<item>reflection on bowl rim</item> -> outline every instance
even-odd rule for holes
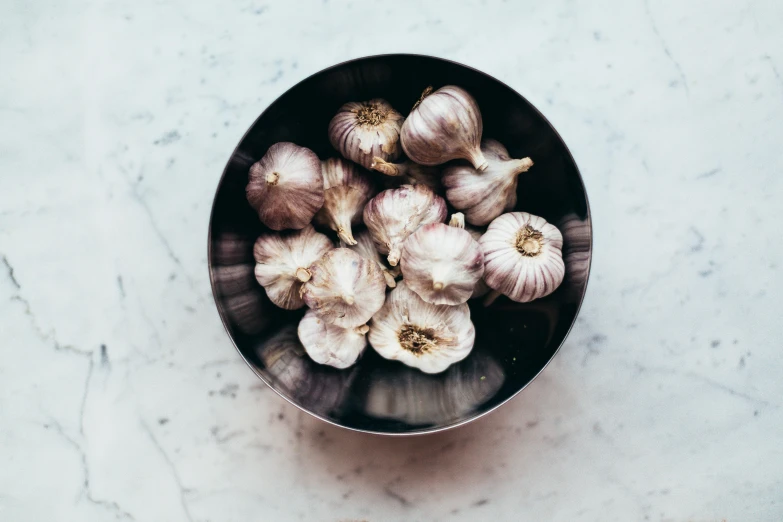
[[[451,430],[475,421],[495,411],[516,397],[534,381],[552,362],[564,344],[575,324],[586,294],[592,265],[593,229],[589,200],[583,178],[574,157],[563,138],[549,120],[526,98],[507,84],[488,74],[473,67],[448,59],[430,55],[407,53],[389,53],[358,57],[344,61],[312,73],[295,84],[279,95],[260,113],[240,139],[232,152],[216,186],[209,218],[207,241],[207,263],[212,293],[220,319],[229,338],[242,359],[258,378],[280,397],[301,411],[331,425],[355,432],[377,435],[400,437],[431,434]],[[437,60],[461,67],[483,76],[499,84],[521,98],[550,128],[563,145],[564,149],[574,166],[585,197],[586,218],[590,228],[590,255],[584,289],[577,305],[574,318],[565,333],[563,338],[550,357],[538,372],[525,384],[507,398],[485,411],[478,413],[471,417],[449,425],[404,432],[388,432],[369,430],[344,425],[317,414],[301,406],[276,389],[256,368],[244,355],[235,341],[218,300],[218,291],[213,273],[212,246],[212,228],[217,197],[225,179],[231,160],[236,154],[244,140],[275,102],[286,95],[300,85],[319,75],[345,66],[355,62],[390,57],[411,57]]]

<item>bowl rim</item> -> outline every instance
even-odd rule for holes
[[[516,397],[540,376],[556,357],[573,329],[586,296],[592,267],[593,247],[593,225],[589,199],[583,177],[574,157],[561,135],[541,111],[519,92],[504,82],[487,73],[468,65],[449,59],[431,55],[412,53],[383,53],[352,58],[319,70],[300,80],[273,99],[247,129],[231,153],[216,186],[211,208],[207,234],[207,268],[209,275],[211,292],[218,314],[229,339],[242,359],[255,375],[276,394],[302,412],[329,424],[353,432],[392,437],[403,437],[433,434],[460,427],[493,413]],[[583,290],[576,308],[574,318],[561,341],[551,356],[536,374],[525,384],[507,398],[487,410],[468,418],[449,425],[404,432],[388,432],[364,429],[344,425],[309,410],[277,390],[256,368],[244,355],[238,346],[232,334],[226,319],[226,315],[218,298],[212,255],[212,232],[217,198],[228,171],[230,163],[242,143],[275,102],[303,83],[320,74],[360,61],[392,57],[408,57],[432,59],[465,68],[496,82],[505,87],[525,101],[549,127],[560,141],[574,166],[585,196],[586,215],[590,230],[589,253],[587,273]]]

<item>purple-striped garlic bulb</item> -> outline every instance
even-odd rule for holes
[[[315,222],[321,225],[327,226],[336,232],[340,239],[348,245],[355,245],[356,241],[353,236],[352,225],[357,225],[361,223],[363,210],[367,202],[372,196],[374,192],[374,186],[368,176],[361,173],[357,165],[341,158],[331,158],[322,162],[322,171],[324,182],[324,204],[315,216]]]
[[[249,181],[246,188],[246,197],[251,206],[256,210],[262,223],[273,230],[294,229],[301,229],[308,225],[324,202],[323,179],[319,157],[309,149],[287,142],[280,142],[271,146],[263,158],[251,166],[249,173]]]
[[[400,264],[403,277],[410,289],[426,302],[439,305],[455,305],[467,302],[472,295],[476,284],[480,281],[484,271],[484,261],[480,245],[464,227],[464,220],[461,214],[455,214],[449,224],[435,223],[422,226],[405,241]]]
[[[373,348],[383,357],[387,359],[396,360],[430,374],[442,372],[452,364],[463,360],[472,350],[475,338],[475,329],[470,317],[470,309],[466,303],[453,306],[431,304],[423,300],[409,288],[407,283],[404,279],[389,295],[380,311],[372,318],[368,339]]]
[[[309,279],[310,275],[308,268],[327,252],[333,249],[332,241],[325,235],[317,232],[310,224],[301,230],[289,232],[264,234],[257,239],[252,250],[256,263],[254,271],[256,279],[265,290],[270,300],[278,307],[289,310],[299,309],[305,305],[300,296],[302,281]]]
[[[491,222],[487,230],[480,239],[485,264],[484,279],[489,287],[517,302],[529,302],[550,294],[562,283],[565,273],[565,268],[562,256],[563,239],[559,230],[543,218],[523,212],[512,212],[500,216]]]
[[[305,303],[321,318],[326,322],[344,328],[357,327],[367,322],[380,308],[384,304],[386,283],[381,271],[376,262],[365,258],[347,248],[337,248],[328,252],[309,268],[309,275],[301,289],[301,295]]]
[[[510,158],[507,149],[496,140],[489,139],[482,142],[481,149],[488,163],[488,168],[482,172],[469,165],[455,165],[447,167],[444,171],[442,182],[446,189],[447,200],[457,209],[464,212],[468,223],[481,226],[486,225],[501,214],[513,210],[517,200],[518,175],[529,170],[533,165],[531,158],[514,159]]]
[[[297,331],[299,339],[311,359],[317,363],[331,366],[339,369],[343,369],[353,365],[367,346],[366,334],[370,328],[365,324],[351,328],[343,328],[326,322],[312,310],[308,310],[300,322]]]
[[[477,170],[484,171],[487,167],[487,161],[480,148],[483,127],[481,114],[476,101],[468,92],[459,87],[449,85],[430,93],[432,87],[428,87],[403,124],[401,134],[402,147],[406,155],[415,162],[424,165],[438,165],[454,159],[467,159]]]
[[[388,161],[394,161],[400,154],[399,137],[404,118],[399,112],[395,111],[389,103],[382,99],[373,99],[365,102],[350,102],[343,105],[329,123],[328,134],[330,142],[344,157],[369,169],[375,156]]]
[[[387,254],[387,260],[391,266],[396,266],[400,260],[403,242],[421,226],[432,223],[442,223],[448,215],[445,200],[434,193],[432,189],[424,185],[402,185],[400,188],[385,190],[369,201],[364,210],[363,215],[364,222],[370,232],[378,250],[383,254]]]

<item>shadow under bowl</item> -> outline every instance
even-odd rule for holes
[[[252,370],[278,394],[301,409],[329,423],[357,431],[396,435],[429,433],[461,425],[492,411],[525,388],[553,358],[573,325],[586,290],[592,250],[592,229],[586,192],[576,164],[560,136],[538,110],[511,88],[482,72],[454,62],[427,56],[394,54],[356,59],[323,70],[298,83],[272,103],[252,125],[229,159],[216,190],[209,228],[208,261],[211,283],[219,314],[233,343]],[[511,157],[530,156],[536,164],[519,184],[516,210],[541,216],[559,227],[564,237],[565,281],[556,292],[532,303],[516,303],[502,297],[485,309],[479,298],[469,302],[477,334],[474,349],[465,360],[436,375],[427,375],[396,362],[383,359],[370,347],[353,367],[342,371],[312,363],[299,342],[295,331],[304,311],[284,311],[272,305],[254,278],[253,241],[266,230],[244,198],[249,169],[275,142],[288,141],[310,148],[323,159],[339,155],[328,142],[327,124],[343,103],[383,97],[405,114],[429,84],[437,88],[450,84],[461,86],[474,95],[481,110],[484,124],[483,137],[496,139],[507,146]]]

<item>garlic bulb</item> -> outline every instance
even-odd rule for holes
[[[383,254],[388,254],[387,258],[390,265],[396,266],[399,261],[403,242],[422,225],[441,222],[445,219],[447,212],[445,201],[434,193],[432,189],[424,185],[404,185],[399,188],[386,190],[371,199],[365,207],[363,215],[365,225],[367,226],[378,249]]]
[[[271,301],[279,307],[290,310],[301,308],[305,304],[300,296],[301,283],[310,277],[309,267],[334,247],[328,237],[316,231],[310,224],[301,230],[292,232],[261,235],[254,244],[253,253],[256,261],[255,276],[257,280],[264,288]]]
[[[420,165],[414,162],[407,160],[401,163],[390,163],[378,157],[374,157],[371,166],[372,169],[385,175],[384,180],[388,186],[398,186],[402,184],[408,184],[413,185],[422,184],[427,186],[437,193],[441,192],[442,188],[440,180],[441,174],[440,169],[436,167]],[[394,181],[398,181],[395,185]]]
[[[369,177],[362,174],[356,165],[346,160],[337,158],[332,158],[322,162],[322,172],[324,180],[324,204],[315,216],[315,222],[322,225],[327,226],[336,231],[341,240],[350,245],[356,244],[351,226],[361,223],[363,208],[374,192],[374,187]]]
[[[487,161],[480,148],[483,127],[481,114],[475,99],[465,90],[456,86],[445,86],[430,94],[431,87],[426,90],[403,124],[401,134],[401,143],[406,155],[415,162],[424,165],[437,165],[453,159],[467,159],[476,169],[484,171],[487,167]]]
[[[471,296],[484,271],[484,262],[481,247],[465,229],[462,214],[453,217],[449,225],[435,223],[422,226],[405,241],[400,265],[404,280],[410,289],[426,302],[441,305],[457,305],[466,302]]]
[[[456,165],[445,168],[442,180],[448,201],[456,208],[465,212],[467,221],[475,225],[486,225],[505,211],[512,211],[517,201],[517,176],[531,168],[533,164],[531,158],[515,159],[509,158],[507,149],[496,140],[484,140],[481,148],[488,163],[488,167],[483,173],[468,165]]]
[[[323,178],[319,159],[311,150],[288,142],[280,142],[271,146],[261,160],[252,165],[249,172],[249,180],[246,190],[247,200],[257,212],[262,223],[273,230],[294,229],[301,229],[308,225],[324,202]]]
[[[377,262],[365,259],[348,248],[338,248],[328,252],[311,266],[309,270],[311,276],[301,288],[301,295],[305,303],[327,323],[345,328],[356,327],[367,322],[384,303],[386,283]]]
[[[383,256],[376,249],[370,233],[365,229],[355,235],[356,243],[352,248],[352,250],[368,260],[376,261],[383,274],[385,280],[388,287],[393,288],[396,286],[396,276],[400,273],[397,267],[391,269],[385,265]]]
[[[371,345],[384,358],[396,360],[427,373],[439,373],[452,364],[465,358],[473,347],[475,336],[475,329],[470,319],[470,308],[464,303],[456,306],[436,305],[427,303],[408,287],[404,279],[389,295],[380,311],[373,317],[368,337]]]
[[[487,231],[479,240],[484,256],[485,268],[484,279],[489,287],[517,302],[528,302],[552,293],[563,281],[565,269],[562,257],[562,235],[556,227],[540,217],[523,212],[506,213],[492,221]]]
[[[332,366],[339,369],[343,369],[353,365],[367,345],[366,334],[369,328],[366,324],[353,328],[344,328],[327,323],[312,310],[308,310],[300,322],[298,328],[298,336],[308,355],[317,363]]]
[[[329,123],[328,133],[331,144],[346,158],[357,163],[369,169],[375,156],[388,160],[395,160],[400,155],[399,137],[404,118],[401,114],[394,110],[390,104],[382,99],[373,99],[366,102],[350,102],[343,105]]]

